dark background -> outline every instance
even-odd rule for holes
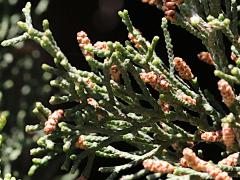
[[[87,64],[82,55],[77,43],[76,36],[77,32],[82,30],[87,33],[92,43],[99,41],[120,41],[122,44],[127,38],[127,31],[125,26],[121,21],[120,17],[117,14],[119,10],[128,9],[130,17],[135,27],[140,30],[145,38],[150,41],[155,35],[160,36],[160,40],[156,49],[157,53],[163,61],[167,62],[167,56],[164,39],[161,27],[161,18],[163,17],[163,13],[154,6],[151,6],[138,0],[81,0],[77,1],[73,0],[64,1],[54,0],[50,0],[47,12],[42,15],[42,20],[46,18],[50,21],[50,27],[59,46],[68,58],[71,63],[77,67],[83,69],[87,68]],[[174,54],[184,59],[192,69],[194,75],[197,76],[200,84],[203,82],[203,86],[206,87],[213,84],[213,87],[210,86],[213,92],[216,86],[211,82],[215,80],[213,77],[213,67],[210,66],[198,60],[197,54],[202,51],[206,51],[205,47],[200,43],[202,42],[192,35],[179,27],[169,24],[169,29],[174,47]],[[27,1],[24,0],[20,2],[19,10],[23,7]],[[31,0],[32,4],[37,4],[38,1]],[[35,27],[42,28],[36,22]]]
[[[54,36],[56,39],[58,44],[65,54],[68,57],[72,64],[80,68],[86,68],[87,65],[79,49],[76,39],[76,33],[82,30],[86,32],[93,43],[97,41],[119,41],[123,43],[127,38],[127,31],[125,26],[121,21],[120,17],[117,14],[119,10],[127,9],[133,22],[134,26],[140,30],[145,38],[150,41],[156,35],[160,36],[160,40],[157,49],[157,54],[161,57],[163,61],[167,61],[167,56],[164,39],[161,27],[161,18],[163,17],[163,13],[154,6],[151,6],[138,0],[97,0],[79,1],[69,0],[68,3],[64,1],[51,0],[49,8],[45,16],[49,19]],[[202,46],[201,41],[196,38],[184,30],[174,25],[169,24],[169,31],[170,31],[174,47],[174,54],[184,59],[192,69],[194,75],[198,76],[199,83],[206,87],[210,86],[210,89],[213,91],[217,88],[215,83],[211,83],[215,81],[212,67],[198,60],[197,55],[200,52],[205,50],[204,46]]]
[[[76,40],[76,33],[82,30],[86,32],[93,43],[97,41],[119,41],[123,43],[127,38],[127,31],[125,26],[117,14],[119,10],[127,9],[135,27],[141,31],[144,37],[150,41],[156,35],[160,36],[160,40],[156,50],[158,55],[162,58],[163,61],[167,61],[167,57],[164,39],[161,28],[161,18],[163,17],[163,13],[154,6],[142,3],[138,0],[73,0],[64,1],[56,0],[50,0],[50,3],[47,12],[42,15],[42,19],[47,18],[50,23],[50,27],[59,46],[68,58],[70,62],[78,68],[83,69],[89,69],[87,64],[82,55]],[[169,24],[169,28],[173,42],[175,55],[183,58],[190,66],[194,75],[198,76],[199,83],[203,88],[207,88],[214,93],[216,92],[216,79],[213,74],[213,68],[197,59],[197,54],[206,49],[201,45],[201,41],[191,35],[178,27]],[[59,166],[62,161],[60,160],[50,163],[49,167],[40,169],[40,171],[36,173],[35,178],[40,177],[44,174],[45,179],[52,179],[51,174],[55,174]],[[97,172],[98,166],[110,166],[113,161],[97,158],[96,160],[91,179],[105,179],[105,176]],[[51,57],[46,55],[46,62],[51,62]],[[19,10],[24,6],[26,1],[22,1]],[[41,28],[40,24],[35,24],[36,27]],[[36,4],[36,1],[32,0],[32,4]],[[207,153],[211,156],[211,152]]]

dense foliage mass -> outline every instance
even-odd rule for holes
[[[80,70],[72,66],[55,41],[46,19],[42,22],[43,32],[37,29],[32,25],[31,10],[31,4],[27,3],[23,11],[26,21],[19,21],[17,26],[25,32],[21,35],[2,42],[2,46],[9,46],[30,39],[34,40],[54,58],[54,66],[43,64],[41,69],[57,78],[49,82],[51,86],[61,89],[61,93],[51,97],[49,103],[63,108],[52,111],[38,101],[33,112],[40,120],[39,124],[26,126],[26,132],[41,132],[36,148],[31,149],[30,153],[34,157],[29,172],[30,176],[41,166],[54,159],[64,156],[65,160],[61,168],[74,174],[78,170],[82,171],[78,179],[88,179],[91,175],[91,170],[96,156],[118,160],[125,159],[125,163],[107,167],[100,167],[99,171],[110,174],[108,179],[135,179],[143,177],[150,179],[205,179],[228,180],[239,177],[240,121],[239,117],[240,99],[237,94],[240,81],[240,62],[239,15],[240,5],[238,1],[230,0],[223,1],[215,0],[143,0],[143,2],[154,5],[165,13],[162,19],[162,28],[168,56],[168,61],[161,60],[155,50],[159,37],[155,36],[150,42],[143,37],[140,31],[134,27],[129,17],[127,10],[120,11],[119,15],[127,28],[129,40],[122,44],[118,42],[104,41],[92,43],[84,31],[77,32],[77,41],[86,60],[91,68],[91,72]],[[198,79],[184,59],[174,54],[171,36],[168,30],[169,23],[179,26],[200,39],[205,48],[196,56],[207,65],[215,68],[214,74],[218,79],[217,86],[223,102],[218,101],[210,91],[199,86]],[[211,161],[205,160],[200,145],[201,142],[206,146],[215,145],[223,152],[221,157],[217,157]],[[140,164],[138,170],[127,171]],[[70,102],[71,106],[65,107],[66,103]]]

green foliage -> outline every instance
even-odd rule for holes
[[[32,25],[31,12],[31,4],[27,3],[23,11],[26,21],[19,21],[17,26],[24,31],[22,35],[3,41],[2,45],[7,46],[30,39],[35,41],[54,58],[55,67],[43,64],[42,69],[57,78],[49,82],[51,86],[61,89],[63,93],[52,96],[49,103],[54,104],[74,103],[73,107],[60,109],[52,112],[41,103],[37,103],[33,112],[37,115],[40,121],[38,125],[26,125],[26,132],[41,131],[45,133],[37,141],[38,147],[31,150],[31,155],[35,156],[32,160],[33,164],[28,172],[31,176],[41,166],[46,166],[48,162],[63,155],[66,159],[61,168],[75,174],[79,168],[82,172],[79,179],[90,178],[95,156],[114,159],[126,159],[125,164],[108,167],[100,167],[99,172],[110,173],[108,179],[115,179],[130,169],[142,163],[144,168],[133,174],[122,176],[122,179],[136,179],[144,176],[148,179],[157,179],[167,172],[167,179],[205,179],[216,178],[230,179],[234,177],[239,178],[239,165],[237,159],[234,165],[208,162],[201,160],[191,149],[191,144],[197,144],[205,141],[209,143],[218,143],[220,148],[229,154],[234,153],[238,156],[240,140],[239,107],[240,109],[239,96],[235,95],[235,86],[239,85],[239,58],[240,48],[238,40],[237,11],[237,1],[226,2],[223,10],[220,1],[198,1],[186,0],[173,4],[174,16],[169,17],[167,13],[168,1],[157,1],[156,5],[165,12],[166,17],[162,19],[162,28],[168,55],[168,65],[163,62],[155,50],[159,37],[154,37],[152,42],[147,41],[133,25],[126,10],[120,11],[119,15],[129,31],[130,40],[122,44],[118,42],[98,42],[92,45],[85,32],[79,32],[77,39],[84,55],[92,70],[91,72],[80,70],[72,66],[55,41],[47,20],[43,21],[43,31],[38,30]],[[198,84],[198,78],[195,78],[190,69],[182,59],[175,56],[169,31],[167,18],[173,23],[182,27],[200,39],[211,57],[212,64],[215,68],[214,75],[222,79],[218,82],[218,87],[222,96],[224,104],[216,101],[209,91],[203,90]],[[229,59],[223,37],[226,37],[231,45],[231,51],[236,57],[236,65],[229,65]],[[215,141],[203,138],[204,133],[218,136],[222,135],[222,138],[217,137]],[[190,132],[180,123],[183,122],[192,127]],[[125,150],[115,144],[122,144],[131,148]],[[80,165],[86,159],[85,168],[81,169]],[[185,165],[179,162],[182,157],[186,161]]]

